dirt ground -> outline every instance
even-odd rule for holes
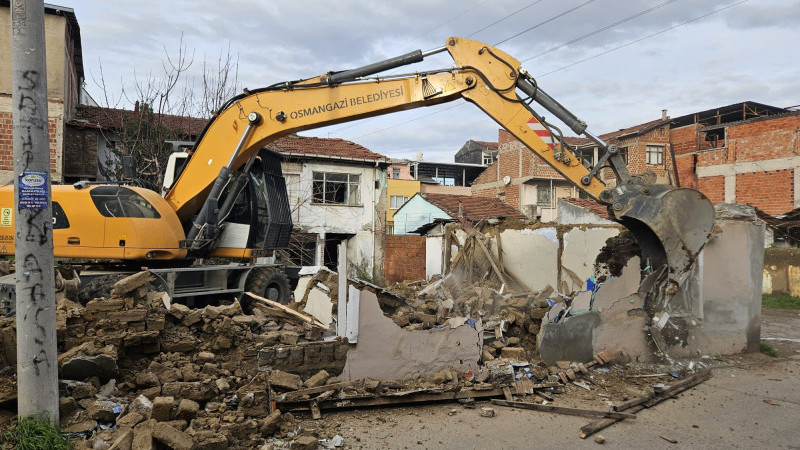
[[[605,448],[701,448],[705,449],[760,448],[800,449],[800,311],[763,310],[762,338],[777,350],[778,358],[759,354],[749,354],[714,361],[713,378],[671,400],[639,412],[636,419],[627,419],[599,432],[605,439]],[[325,414],[320,422],[301,415],[301,426],[332,439],[337,433],[343,437],[344,448],[361,449],[491,449],[582,448],[600,445],[591,437],[582,441],[578,436],[580,427],[592,421],[586,418],[493,406],[497,416],[489,418],[479,416],[480,406],[492,406],[485,402],[478,402],[476,409],[467,409],[455,402],[411,407],[366,409]],[[591,408],[599,409],[600,401]]]

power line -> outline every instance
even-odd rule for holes
[[[741,0],[741,1],[718,9],[703,15],[699,16],[676,25],[643,37],[613,48],[575,62],[573,63],[543,74],[537,75],[538,78],[546,76],[576,65],[596,58],[631,45],[675,29],[682,26],[696,21],[733,7],[744,3],[750,0]]]
[[[677,1],[679,0],[668,0],[668,1],[639,12],[633,15],[627,17],[616,22],[600,28],[593,31],[551,48],[533,56],[520,60],[523,62],[531,60],[567,46],[579,41],[603,32],[627,22]]]
[[[697,21],[741,4],[745,3],[750,0],[742,0],[738,2],[718,9],[676,25],[608,50],[552,71],[537,76],[539,78],[596,58],[628,46],[667,32],[687,24]],[[420,120],[451,109],[465,105],[467,103],[458,103],[450,107],[446,108],[400,123],[368,133],[359,136],[353,139],[358,139],[392,129],[396,127]],[[499,43],[504,42],[523,33],[522,32]],[[585,5],[585,3],[577,7]],[[568,11],[561,15],[570,12]]]
[[[407,124],[428,117],[432,116],[439,113],[465,105],[465,103],[457,103],[450,106],[430,113],[422,116],[417,117],[401,123],[396,124],[391,126],[358,136],[353,139],[359,139],[365,137],[395,128],[399,126]]]
[[[467,36],[469,38],[503,21],[514,15],[515,15],[539,3],[544,0],[537,0],[521,8],[512,13],[507,15],[502,18],[497,20],[486,26],[472,33]]]
[[[530,31],[548,23],[572,12],[586,5],[595,1],[596,0],[589,0],[584,3],[570,9],[562,13],[550,18],[535,25],[529,28],[515,34],[509,37],[494,44],[496,46],[506,42],[509,40],[519,36]]]

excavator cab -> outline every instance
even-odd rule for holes
[[[270,255],[273,250],[287,248],[292,226],[291,216],[287,191],[280,164],[280,156],[274,152],[262,148],[255,158],[253,163],[243,175],[244,182],[241,188],[225,192],[220,199],[221,208],[218,218],[220,225],[220,236],[209,256],[220,257],[257,257]]]

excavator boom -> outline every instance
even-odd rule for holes
[[[454,37],[447,40],[446,46],[426,53],[418,51],[356,69],[331,73],[299,81],[282,83],[245,93],[230,100],[207,126],[192,152],[187,166],[165,197],[182,222],[195,218],[187,237],[188,241],[210,239],[217,220],[215,213],[221,192],[227,187],[231,172],[247,164],[262,147],[279,137],[305,130],[460,99],[473,103],[567,179],[596,200],[608,206],[613,218],[626,226],[635,234],[646,254],[654,262],[669,265],[669,281],[674,285],[681,284],[697,255],[710,237],[714,221],[714,208],[704,195],[695,190],[652,184],[646,176],[630,175],[618,150],[587,131],[587,125],[543,91],[516,59],[498,49],[476,41]],[[589,167],[564,143],[560,129],[546,120],[529,105],[534,102],[556,117],[574,132],[592,139],[606,152],[594,167]],[[454,68],[404,75],[372,76],[390,69],[420,61],[427,55],[448,51],[455,63]],[[611,166],[617,178],[616,186],[608,187],[596,177],[600,167]]]

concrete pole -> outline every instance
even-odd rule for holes
[[[48,116],[44,27],[44,5],[42,0],[11,0],[12,42],[12,92],[15,199],[16,218],[15,224],[18,410],[19,417],[34,417],[57,425],[59,421],[59,408],[53,249]]]

